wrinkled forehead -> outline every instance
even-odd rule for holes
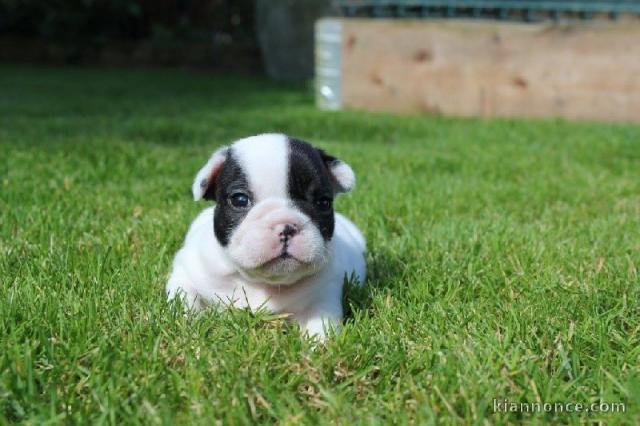
[[[232,154],[242,169],[252,192],[257,199],[264,199],[270,197],[286,198],[287,194],[289,145],[288,140],[284,135],[261,135],[239,141],[232,146]]]

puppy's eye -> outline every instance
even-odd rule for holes
[[[243,209],[249,207],[251,202],[250,198],[247,194],[240,192],[235,192],[229,196],[228,201],[231,206],[235,208]]]
[[[326,210],[324,211],[331,209],[332,205],[332,201],[330,198],[326,197],[321,197],[315,201],[316,206],[321,210]]]

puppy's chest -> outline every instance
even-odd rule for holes
[[[314,300],[315,289],[307,283],[297,284],[291,287],[285,286],[276,286],[265,284],[255,284],[246,282],[241,276],[236,274],[212,285],[202,295],[212,304],[232,305],[237,308],[248,308],[254,311],[261,309],[279,313],[289,312],[293,313],[305,309]]]

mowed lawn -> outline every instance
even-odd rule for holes
[[[608,424],[640,423],[640,126],[578,123],[550,120],[485,120],[317,111],[310,86],[283,85],[252,77],[228,77],[190,71],[61,69],[1,66],[0,75],[0,422],[111,423],[247,424],[253,422],[298,424],[449,423],[477,424],[603,421]],[[193,202],[189,191],[195,173],[216,147],[247,135],[273,131],[284,132],[313,142],[352,165],[359,179],[355,192],[336,201],[337,209],[353,219],[367,236],[369,273],[364,290],[350,289],[345,296],[348,314],[343,334],[318,348],[300,337],[298,330],[274,315],[241,311],[209,312],[199,317],[187,317],[165,301],[164,287],[173,254],[179,248],[190,221],[208,204]],[[625,403],[626,413],[494,413],[494,398],[500,402]]]

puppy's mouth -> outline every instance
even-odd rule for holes
[[[285,247],[280,254],[264,263],[259,267],[263,268],[267,268],[284,262],[292,264],[296,263],[299,264],[304,264],[308,263],[303,261],[290,254]]]
[[[288,285],[297,282],[301,277],[305,276],[310,268],[310,263],[299,259],[287,252],[283,251],[278,255],[267,261],[252,271],[245,270],[244,272],[249,276],[260,281],[270,283],[268,284]]]
[[[282,247],[278,254],[272,257],[268,260],[260,264],[250,268],[242,268],[238,270],[244,277],[252,281],[274,285],[292,285],[298,282],[303,278],[315,272],[325,263],[316,258],[308,259],[298,257],[297,253],[292,253],[287,249]],[[322,259],[326,259],[326,254]]]

